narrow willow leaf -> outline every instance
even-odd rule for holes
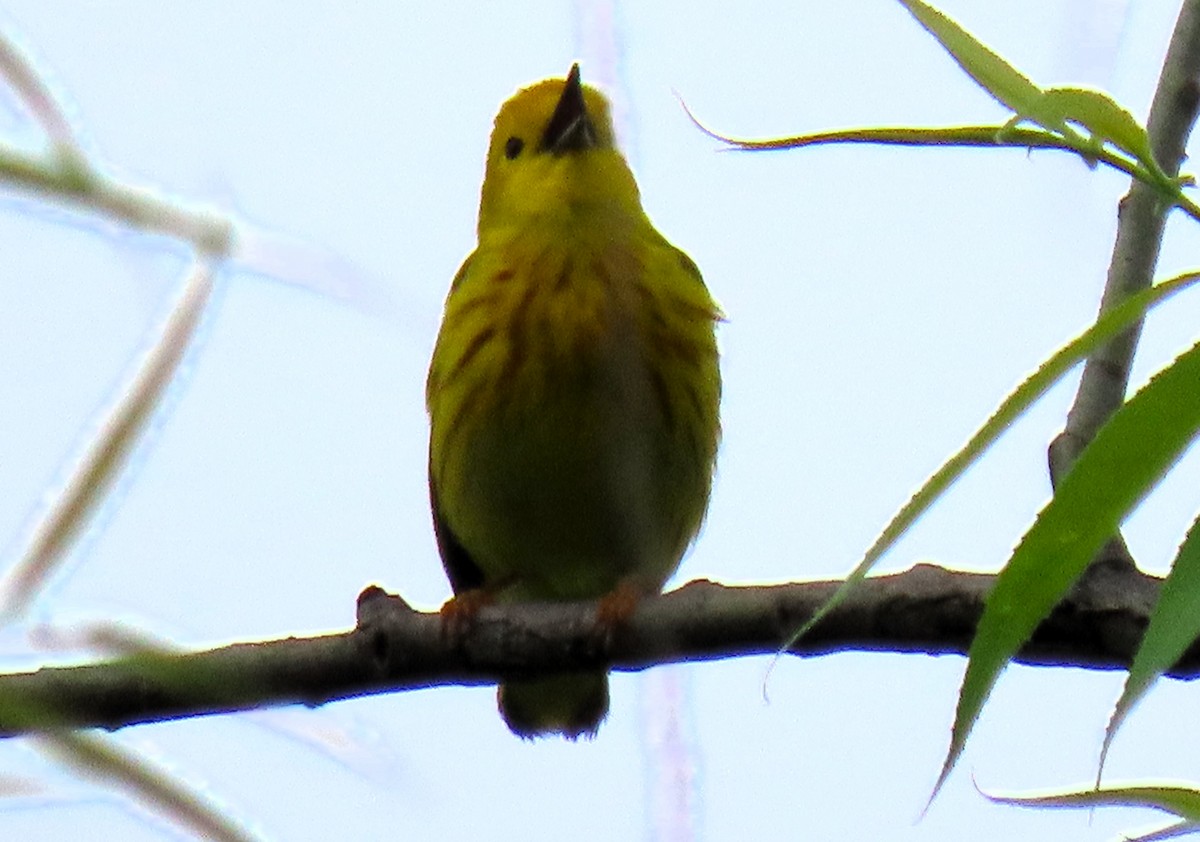
[[[957,761],[981,709],[1002,670],[1059,601],[1128,514],[1172,466],[1200,428],[1200,347],[1198,343],[1161,371],[1105,424],[1060,484],[1054,496],[1022,540],[990,591],[971,649],[959,700],[948,753],[930,799],[935,797]]]
[[[1167,175],[1154,158],[1145,129],[1109,96],[1099,91],[1067,87],[1044,90],[946,15],[920,0],[898,0],[920,24],[935,37],[969,76],[999,102],[1014,111],[1015,115],[997,134],[998,141],[1021,122],[1028,121],[1062,137],[1094,167],[1100,150],[1107,141],[1141,164],[1134,176],[1153,185],[1184,206],[1189,204],[1180,189],[1181,182]],[[1073,124],[1085,128],[1090,135],[1086,139],[1074,129]]]
[[[1137,137],[1129,132],[1130,126],[1140,128],[1131,116],[1105,95],[1080,89],[1060,88],[1051,96],[950,18],[919,0],[899,0],[925,29],[935,36],[965,72],[998,101],[1014,111],[1015,115],[997,134],[998,140],[1022,121],[1029,121],[1063,138],[1094,167],[1096,159],[1096,138],[1101,135],[1120,146],[1120,138],[1128,138],[1136,145]],[[1179,192],[1179,185],[1163,173],[1150,154],[1144,156],[1129,151],[1147,169],[1137,175],[1176,196]],[[1072,128],[1073,123],[1087,126],[1092,132],[1092,138],[1085,138]]]
[[[1072,140],[1038,129],[1019,128],[1020,116],[1001,126],[962,126],[938,128],[885,127],[855,128],[760,140],[733,137],[722,134],[704,125],[680,100],[688,117],[701,132],[737,149],[752,151],[777,151],[829,144],[869,144],[911,146],[954,146],[972,148],[980,147],[1059,150],[1081,155],[1137,179],[1158,190],[1176,206],[1200,223],[1200,207],[1183,193],[1181,187],[1195,185],[1192,175],[1172,179],[1159,170],[1157,175],[1142,161],[1128,157],[1124,150],[1111,151],[1103,146],[1097,147],[1082,137]],[[4,150],[0,147],[0,173],[4,173],[6,165]],[[20,161],[10,166],[21,167]]]
[[[916,20],[935,37],[969,76],[1001,103],[1019,114],[1025,114],[1036,109],[1043,90],[947,15],[919,0],[899,0]]]
[[[1045,90],[1042,101],[1054,109],[1066,120],[1074,122],[1088,130],[1095,142],[1111,142],[1134,157],[1152,157],[1147,132],[1130,113],[1103,91],[1072,87],[1056,87]]]
[[[1190,821],[1200,821],[1200,792],[1196,788],[1172,785],[1147,786],[1147,785],[1079,789],[1038,796],[1006,796],[992,795],[980,789],[980,793],[993,803],[1044,808],[1093,808],[1099,806],[1133,807],[1157,809]]]
[[[146,357],[125,393],[105,420],[99,433],[91,443],[49,511],[34,529],[24,555],[6,574],[0,590],[4,615],[11,617],[23,610],[41,585],[60,562],[119,473],[176,371],[212,292],[212,267],[206,262],[197,262],[178,303],[166,321],[159,340]]]
[[[1179,816],[1193,817],[1200,804],[1200,794],[1194,788],[1173,786],[1144,786],[1091,788],[1041,796],[1004,796],[992,795],[976,787],[983,796],[994,803],[1043,809],[1075,809],[1111,806],[1157,809]],[[1181,822],[1135,837],[1121,836],[1127,842],[1160,842],[1181,837],[1196,832],[1200,827],[1193,818],[1186,818]]]
[[[1091,143],[1099,147],[1107,141],[1141,162],[1165,180],[1171,181],[1157,164],[1153,156],[1147,131],[1130,113],[1103,91],[1069,87],[1057,87],[1046,90],[1043,97],[1043,103],[1058,113],[1063,119],[1077,124],[1088,130]]]
[[[1116,705],[1105,734],[1097,776],[1098,785],[1111,743],[1124,720],[1156,680],[1177,661],[1200,634],[1200,517],[1192,525],[1172,565],[1171,571],[1163,585],[1141,644],[1132,664],[1121,696]]]
[[[1186,822],[1181,822],[1153,832],[1133,837],[1123,837],[1123,842],[1162,842],[1179,838],[1197,833],[1200,829],[1200,823]]]
[[[1074,366],[1102,344],[1141,318],[1150,310],[1177,293],[1200,280],[1200,273],[1186,273],[1140,292],[1100,316],[1096,323],[1049,358],[1014,391],[1005,400],[964,446],[942,465],[892,518],[858,564],[827,602],[794,634],[780,647],[785,650],[792,646],[843,600],[874,566],[916,522],[982,455],[1012,423]]]

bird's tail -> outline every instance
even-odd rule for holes
[[[498,693],[499,710],[509,728],[517,735],[526,739],[557,734],[573,740],[582,735],[592,737],[607,713],[609,701],[607,675],[603,672],[574,672],[538,679],[506,682],[500,685]]]

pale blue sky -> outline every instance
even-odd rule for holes
[[[583,61],[584,78],[608,87],[651,219],[696,260],[730,320],[722,326],[725,436],[708,524],[674,581],[703,576],[734,584],[844,576],[889,517],[1037,363],[1091,320],[1100,293],[1123,179],[1063,155],[843,147],[764,155],[724,152],[689,123],[673,90],[711,127],[739,135],[787,134],[856,125],[1000,122],[1006,117],[891,0],[743,4],[605,3],[439,4],[214,3],[4,1],[0,24],[37,58],[95,154],[123,176],[184,200],[212,203],[324,253],[354,295],[344,304],[262,272],[227,272],[185,370],[115,495],[28,620],[65,625],[116,618],[191,647],[348,628],[358,591],[375,582],[429,609],[448,597],[426,504],[423,379],[449,280],[472,245],[483,158],[494,110],[517,88]],[[520,743],[501,724],[491,688],[432,690],[334,705],[130,728],[115,737],[188,780],[266,839],[579,839],[1104,840],[1151,819],[1138,813],[1050,814],[990,806],[971,785],[1013,790],[1088,782],[1120,676],[1014,667],[1003,678],[955,775],[925,821],[914,824],[942,761],[963,659],[847,654],[778,664],[762,694],[768,658],[744,659],[615,676],[611,716],[593,743]],[[186,261],[181,247],[5,195],[0,201],[0,547],[10,559],[176,296]],[[946,0],[941,6],[1043,84],[1082,83],[1108,89],[1143,118],[1179,2]],[[885,561],[887,570],[926,560],[962,569],[996,570],[1048,495],[1043,448],[1062,423],[1073,383],[1049,395]],[[0,837],[178,839],[180,833],[12,742],[0,746],[0,774],[36,777],[46,796],[0,803]],[[1113,748],[1110,776],[1199,779],[1200,736],[1172,731],[1195,717],[1194,689],[1169,682],[1151,695]],[[1161,571],[1195,511],[1200,465],[1193,453],[1133,519],[1127,532],[1137,557]],[[1138,383],[1194,340],[1200,297],[1191,292],[1153,316],[1134,375]],[[1173,223],[1160,276],[1196,265],[1194,225]],[[35,144],[38,135],[8,97],[0,94],[0,136]],[[39,662],[24,627],[3,637],[7,668]]]

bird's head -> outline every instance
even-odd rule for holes
[[[495,119],[482,191],[479,224],[481,233],[492,224],[501,224],[535,216],[552,216],[600,207],[641,210],[635,181],[616,147],[608,100],[596,89],[582,84],[577,63],[565,79],[548,79],[521,89],[504,104]]]

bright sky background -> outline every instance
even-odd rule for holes
[[[126,178],[186,201],[208,202],[308,245],[353,292],[345,303],[285,281],[310,272],[227,272],[183,373],[114,496],[24,625],[0,638],[6,671],[54,659],[25,640],[29,627],[119,620],[190,647],[348,629],[359,590],[375,582],[430,610],[449,596],[428,517],[423,381],[449,280],[472,245],[484,153],[494,111],[516,88],[583,62],[583,76],[614,96],[622,137],[656,226],[693,256],[730,319],[722,328],[725,434],[707,527],[675,578],[750,583],[842,577],[909,494],[974,430],[1018,381],[1094,316],[1125,180],[1062,154],[843,147],[758,155],[724,152],[689,123],[672,91],[716,130],[760,137],[859,125],[943,125],[1005,120],[1005,115],[892,0],[778,3],[359,3],[202,3],[5,1],[0,26],[33,54],[96,155]],[[992,806],[974,791],[1074,786],[1090,780],[1120,675],[1015,667],[1004,675],[957,771],[927,817],[916,825],[945,750],[964,659],[874,653],[781,661],[764,687],[767,657],[614,675],[612,713],[593,743],[520,742],[502,726],[490,688],[440,690],[127,729],[114,737],[183,777],[266,840],[533,839],[1106,840],[1156,820],[1145,812],[1043,813]],[[0,210],[0,549],[7,564],[178,294],[187,258],[182,247],[2,193]],[[1179,3],[1166,0],[946,0],[940,5],[1041,84],[1081,83],[1108,89],[1143,120]],[[961,569],[996,571],[1049,493],[1043,454],[1073,395],[1073,381],[1049,395],[886,560],[887,570],[926,560]],[[0,745],[0,775],[34,778],[43,794],[0,802],[0,838],[180,839],[180,831],[48,762],[22,742]],[[1110,756],[1109,778],[1200,778],[1195,689],[1168,681],[1132,717]],[[1128,525],[1138,560],[1161,572],[1195,512],[1200,462],[1192,453]],[[1153,316],[1138,357],[1137,383],[1190,344],[1200,317],[1200,295],[1187,293]],[[1195,224],[1173,222],[1159,277],[1197,265]],[[10,97],[0,93],[0,137],[36,147],[39,135]]]

